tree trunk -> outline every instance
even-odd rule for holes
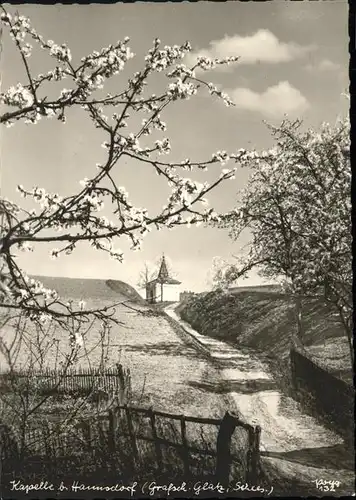
[[[350,354],[352,368],[354,365],[354,356],[353,341],[353,337],[352,330],[351,328],[347,335],[350,349]]]
[[[302,319],[302,300],[300,295],[299,294],[295,296],[295,307],[296,329],[296,333],[294,336],[294,342],[296,346],[303,350],[304,350],[304,331]]]
[[[352,315],[349,320],[350,321],[347,321],[342,313],[342,311],[339,311],[339,316],[340,316],[343,327],[347,336],[350,352],[351,367],[353,368],[354,364],[354,358],[353,339],[353,326]]]
[[[297,325],[297,334],[300,341],[302,341],[303,335],[304,331],[303,333],[302,315],[302,311],[301,298],[299,294],[296,299],[296,305]]]

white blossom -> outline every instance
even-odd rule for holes
[[[167,95],[171,97],[173,100],[180,99],[188,99],[193,96],[197,93],[197,86],[190,82],[186,83],[183,83],[182,79],[178,78],[175,83],[172,83],[168,85]]]

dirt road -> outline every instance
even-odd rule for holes
[[[346,460],[343,451],[344,443],[342,438],[322,425],[314,418],[305,414],[300,406],[293,398],[284,396],[278,389],[266,366],[249,350],[235,348],[222,341],[200,335],[174,313],[174,306],[166,308],[166,313],[183,327],[188,337],[193,338],[220,369],[221,380],[216,387],[210,390],[222,391],[229,395],[243,419],[252,424],[261,426],[261,458],[265,472],[271,481],[284,478],[286,484],[291,483],[297,495],[299,489],[310,494],[323,496],[323,492],[316,488],[319,480],[339,481],[339,487],[326,494],[343,495],[354,493],[354,472],[351,460]]]

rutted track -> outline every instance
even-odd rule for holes
[[[335,433],[322,426],[313,418],[303,413],[299,405],[290,397],[283,396],[277,388],[266,366],[249,349],[237,349],[222,341],[201,335],[180,319],[174,311],[174,306],[166,307],[166,313],[184,329],[188,338],[192,338],[219,368],[224,390],[234,402],[238,411],[245,420],[252,424],[258,424],[262,427],[261,440],[261,458],[264,471],[271,481],[278,480],[293,483],[296,494],[300,491],[314,495],[318,495],[315,484],[315,480],[332,479],[340,481],[341,485],[334,494],[338,496],[354,493],[354,476],[352,461],[346,461],[343,454],[343,440]]]

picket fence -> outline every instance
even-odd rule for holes
[[[74,394],[78,393],[87,395],[94,391],[100,391],[103,393],[111,393],[117,391],[122,392],[131,387],[131,379],[130,370],[125,368],[120,364],[116,364],[116,366],[102,371],[96,369],[80,367],[63,370],[53,370],[49,368],[45,368],[41,370],[21,370],[0,372],[0,390],[3,392],[13,391],[17,387],[21,387],[21,392],[25,393],[27,388],[33,390],[35,389],[38,394]]]

